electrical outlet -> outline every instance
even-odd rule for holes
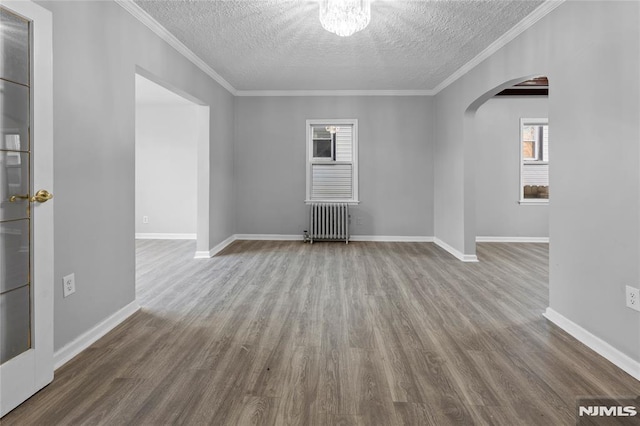
[[[65,298],[74,293],[75,293],[76,289],[75,284],[75,274],[73,273],[63,277],[63,297]]]
[[[637,311],[640,311],[640,290],[636,288],[630,286],[626,286],[626,306]]]
[[[142,219],[143,224],[148,224],[149,222],[149,217],[147,216],[143,216]]]

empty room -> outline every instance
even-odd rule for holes
[[[2,0],[0,7],[0,413],[2,425],[511,425],[640,424],[640,3],[635,1],[527,0]]]

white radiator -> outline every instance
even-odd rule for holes
[[[314,240],[321,240],[344,241],[348,244],[349,238],[349,207],[347,203],[311,203],[310,208],[309,239],[312,244]]]

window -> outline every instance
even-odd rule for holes
[[[520,202],[531,204],[544,204],[548,203],[549,193],[549,153],[548,118],[532,118],[534,119],[522,118],[520,124]]]
[[[307,120],[307,125],[306,198],[306,202],[323,201],[332,201],[358,203],[357,162],[357,147],[358,131],[356,119],[333,119],[331,120]]]

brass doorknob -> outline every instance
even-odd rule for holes
[[[43,203],[53,198],[53,194],[50,193],[46,190],[40,189],[42,190],[37,191],[37,192],[31,199],[32,202],[36,202]]]

